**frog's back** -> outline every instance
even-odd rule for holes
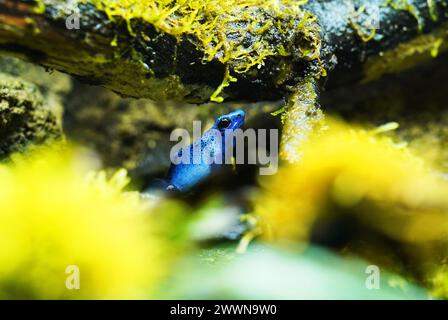
[[[181,162],[177,164],[172,164],[168,173],[168,182],[170,187],[174,187],[180,191],[187,191],[200,182],[209,176],[221,166],[225,161],[226,157],[225,152],[227,151],[225,137],[225,132],[229,130],[232,131],[239,128],[244,124],[245,114],[243,110],[235,110],[227,114],[218,117],[213,127],[204,133],[201,138],[195,141],[190,145],[179,150],[178,157]]]
[[[186,163],[172,164],[169,171],[168,176],[169,182],[180,191],[184,191],[189,189],[208,176],[212,173],[217,165],[216,161],[220,158],[221,162],[223,158],[222,151],[222,143],[214,135],[207,131],[201,138],[190,145],[184,148],[179,151],[179,158],[182,159],[182,152],[188,152],[189,154]],[[214,161],[206,160],[210,157],[216,160]]]

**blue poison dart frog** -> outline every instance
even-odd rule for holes
[[[167,180],[157,180],[156,187],[160,189],[160,187],[168,191],[176,191],[185,192],[190,190],[199,183],[216,171],[220,169],[225,162],[225,155],[226,145],[225,136],[226,130],[234,130],[240,128],[244,125],[245,115],[244,111],[240,110],[236,110],[217,118],[212,128],[204,132],[202,136],[191,144],[179,150],[178,156],[181,160],[183,152],[188,152],[190,159],[184,163],[176,164],[172,163],[168,173]],[[207,157],[215,159],[220,159],[220,161],[207,161]],[[221,139],[216,138],[217,131],[221,135]],[[147,192],[154,189],[154,185],[147,190]]]

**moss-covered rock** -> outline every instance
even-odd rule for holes
[[[61,119],[62,109],[62,93],[66,93],[70,87],[70,81],[68,77],[63,75],[49,75],[43,69],[15,59],[1,58],[0,63],[1,68],[0,79],[0,158],[4,158],[15,152],[21,152],[32,146],[62,137]]]

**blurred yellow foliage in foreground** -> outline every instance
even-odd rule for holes
[[[155,284],[166,267],[166,260],[160,258],[166,245],[156,233],[156,226],[137,194],[121,192],[128,182],[125,171],[119,171],[109,180],[104,173],[87,173],[89,162],[76,152],[63,149],[37,152],[31,156],[16,158],[13,165],[0,165],[0,298],[148,298]],[[66,273],[66,268],[71,265],[78,266],[80,274],[80,290],[70,290],[66,288],[66,281],[72,272]]]
[[[338,219],[343,219],[343,225],[351,228],[342,249],[354,251],[376,262],[384,262],[384,256],[398,254],[393,260],[394,267],[405,274],[409,273],[431,287],[435,287],[438,295],[448,296],[448,273],[440,267],[448,263],[448,180],[439,173],[432,171],[421,158],[415,155],[404,146],[396,144],[389,138],[376,131],[370,131],[346,124],[334,119],[327,119],[326,129],[313,135],[299,150],[303,157],[299,163],[283,166],[277,175],[260,180],[264,190],[254,205],[265,238],[278,241],[300,241],[306,243],[321,227],[325,235],[341,232],[335,223],[333,229],[329,225]],[[400,259],[406,255],[405,266]]]

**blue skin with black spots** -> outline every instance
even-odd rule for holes
[[[218,130],[221,136],[222,146],[219,145],[219,139],[216,139],[216,131],[212,132],[209,128],[200,138],[184,149],[180,150],[178,155],[181,156],[184,151],[189,150],[190,160],[188,164],[181,163],[179,164],[172,164],[169,170],[166,190],[174,189],[183,192],[188,191],[215,171],[219,169],[225,161],[225,153],[226,147],[225,134],[226,130],[234,130],[240,128],[244,125],[245,115],[244,111],[240,110],[236,110],[228,114],[220,116],[216,119],[215,123],[211,129]],[[207,163],[204,159],[203,154],[216,159],[220,158],[222,164],[212,163]],[[198,148],[199,152],[193,152],[193,148]]]

